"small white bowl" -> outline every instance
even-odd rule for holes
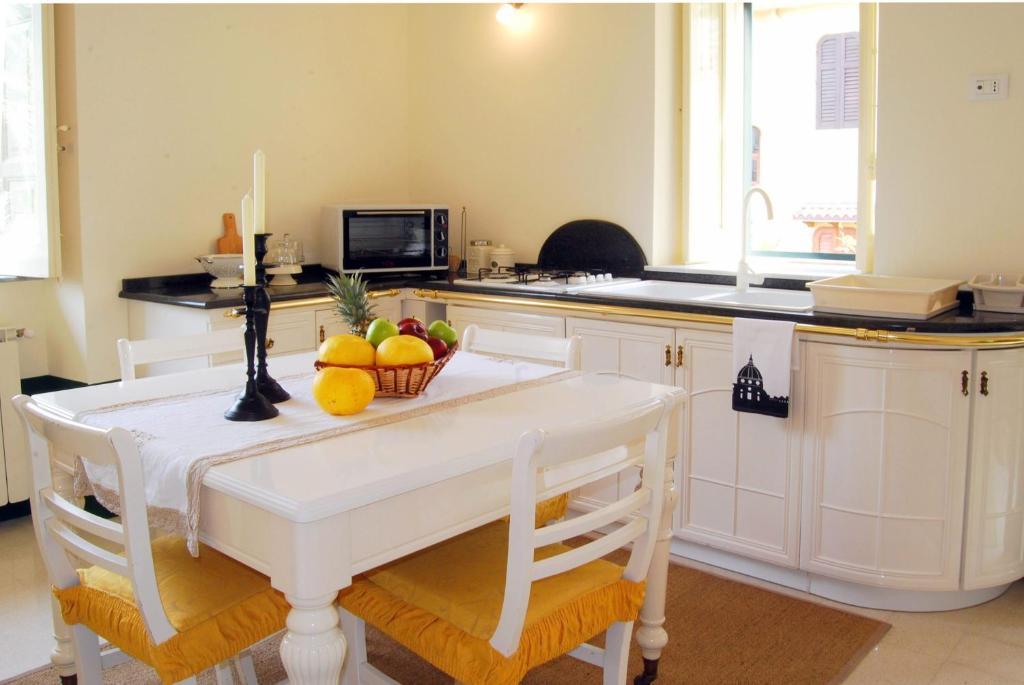
[[[215,278],[210,285],[211,288],[229,288],[242,286],[241,270],[243,261],[242,254],[210,254],[195,258],[203,267],[205,271]]]

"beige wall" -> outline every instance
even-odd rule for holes
[[[546,235],[563,223],[576,218],[602,218],[628,227],[651,258],[655,215],[655,107],[656,53],[654,5],[526,5],[533,18],[533,29],[519,34],[495,22],[495,5],[421,5],[410,8],[410,180],[414,198],[451,204],[454,217],[463,204],[468,208],[470,239],[489,238],[513,248],[519,261],[533,261]]]
[[[239,200],[251,183],[251,154],[258,147],[267,153],[269,173],[268,229],[277,233],[292,232],[304,239],[311,262],[318,259],[313,238],[321,205],[331,201],[400,198],[408,193],[407,12],[403,6],[331,5],[176,5],[59,6],[58,69],[73,67],[73,78],[62,81],[62,97],[74,99],[74,109],[65,109],[60,123],[71,124],[70,151],[60,157],[62,180],[76,185],[74,196],[62,193],[62,212],[67,239],[79,241],[81,269],[68,269],[59,293],[69,310],[85,310],[62,340],[72,341],[53,362],[56,373],[94,382],[118,377],[114,341],[127,333],[126,306],[117,297],[122,277],[197,272],[193,257],[213,251],[223,212],[238,211]]]
[[[980,271],[1024,272],[1024,168],[1024,42],[1019,38],[1024,22],[1024,4],[957,5],[882,4],[879,12],[879,106],[876,245],[875,270],[879,273],[967,278]],[[1010,73],[1009,100],[973,103],[966,98],[968,77],[980,73]]]

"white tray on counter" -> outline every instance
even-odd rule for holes
[[[958,280],[850,274],[816,281],[806,284],[814,295],[814,311],[886,318],[924,320],[958,307],[957,290],[965,281]]]
[[[974,292],[974,306],[975,310],[1012,313],[1024,313],[1024,275],[992,273],[975,275],[968,284]]]

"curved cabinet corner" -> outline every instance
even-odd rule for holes
[[[813,573],[877,587],[922,590],[959,590],[970,398],[961,391],[962,372],[971,370],[970,350],[947,351],[870,348],[810,343],[806,358],[803,510],[801,532],[801,567]]]

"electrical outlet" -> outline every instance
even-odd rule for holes
[[[977,101],[988,100],[1000,100],[1007,99],[1008,95],[1008,74],[992,74],[988,75],[974,75],[969,78],[969,99]]]

